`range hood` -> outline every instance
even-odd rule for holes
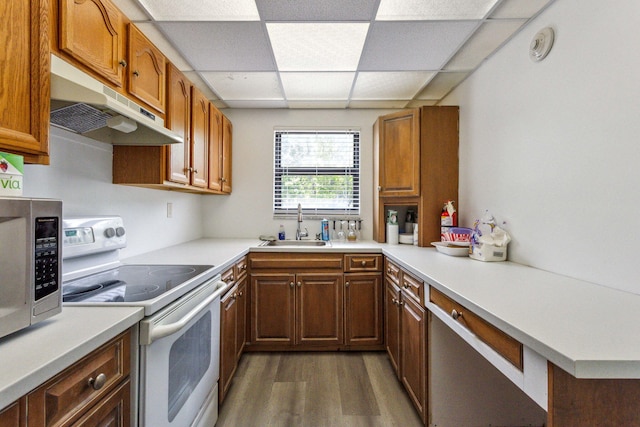
[[[89,138],[116,145],[140,145],[157,146],[184,142],[183,137],[167,129],[162,118],[151,112],[82,71],[54,55],[51,55],[51,125],[83,135]]]

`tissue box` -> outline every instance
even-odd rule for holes
[[[476,260],[483,261],[502,261],[506,260],[507,254],[507,246],[496,246],[488,244],[473,244],[470,249],[469,257]]]
[[[23,175],[24,165],[23,156],[0,152],[0,195],[13,196],[22,196],[23,192]]]

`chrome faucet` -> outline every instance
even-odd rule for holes
[[[308,237],[309,235],[307,228],[305,226],[305,232],[301,231],[301,224],[303,221],[303,217],[301,204],[299,202],[298,206],[297,223],[296,236],[296,240],[301,240],[303,236],[304,237]]]

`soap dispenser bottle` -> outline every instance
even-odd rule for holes
[[[285,240],[285,230],[283,224],[280,224],[278,236],[279,241],[280,240]]]

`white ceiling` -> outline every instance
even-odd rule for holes
[[[542,10],[555,0],[112,0],[167,56],[181,70],[220,108],[400,108],[436,104]]]

